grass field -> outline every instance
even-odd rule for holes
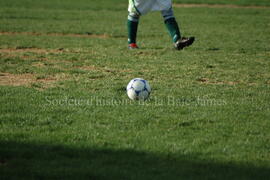
[[[196,36],[196,41],[193,46],[182,51],[174,51],[160,14],[155,12],[141,18],[138,37],[139,50],[133,51],[127,50],[126,24],[127,10],[127,1],[97,0],[11,0],[7,1],[1,0],[0,5],[0,179],[148,179],[268,179],[270,175],[270,20],[269,12],[270,6],[269,0],[229,1],[198,0],[188,1],[174,1],[184,3],[234,4],[234,8],[226,7],[184,7],[176,4],[174,10],[184,36]],[[153,90],[150,99],[144,102],[133,102],[128,99],[125,88],[129,81],[136,77],[141,77],[148,80]]]

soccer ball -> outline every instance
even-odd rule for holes
[[[146,100],[149,96],[151,92],[151,89],[149,83],[145,80],[141,78],[137,78],[133,79],[128,83],[127,88],[126,87],[128,97],[133,100]]]

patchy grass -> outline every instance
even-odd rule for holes
[[[126,32],[127,0],[112,1],[60,0],[11,0],[0,2],[0,168],[1,179],[190,179],[268,179],[270,170],[269,133],[270,102],[269,89],[270,83],[269,60],[270,56],[269,9],[256,7],[269,5],[268,1],[219,1],[222,5],[183,8],[182,5],[174,9],[177,20],[180,22],[182,34],[186,36],[194,35],[197,39],[194,45],[180,52],[172,50],[172,45],[159,13],[153,13],[141,18],[138,35],[139,51],[127,51]],[[148,80],[153,90],[150,99],[144,102],[134,102],[128,99],[125,90],[127,83],[134,77],[141,77]],[[217,3],[210,0],[204,2],[197,0],[190,3]],[[232,4],[238,8],[229,8],[223,4]]]

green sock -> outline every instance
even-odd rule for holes
[[[133,43],[137,43],[136,42],[137,33],[138,25],[140,23],[132,21],[128,20],[127,22],[128,34],[128,42],[129,44]]]
[[[167,28],[172,39],[174,43],[181,38],[181,36],[180,32],[179,27],[175,19],[176,18],[170,18],[171,19],[167,19],[165,22],[166,28]]]

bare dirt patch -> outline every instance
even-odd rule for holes
[[[22,48],[18,47],[20,48],[10,48],[0,49],[0,53],[22,53],[29,52],[39,54],[55,53],[59,53],[63,52],[63,49],[44,49],[36,48],[26,47]]]
[[[34,83],[36,79],[34,75],[29,73],[23,74],[16,74],[4,73],[0,73],[0,85],[9,86],[7,85],[18,86],[23,86],[31,84],[33,81]]]
[[[268,6],[253,6],[255,5],[249,6],[234,5],[226,4],[175,4],[172,6],[182,8],[191,8],[196,7],[201,8],[199,7],[215,8],[237,8],[254,9],[270,9],[270,7]]]
[[[120,69],[122,70],[116,69],[112,69],[107,67],[103,67],[89,66],[83,66],[78,68],[83,70],[90,71],[97,71],[108,72],[112,73],[117,72],[132,72],[132,70],[128,69]]]
[[[71,37],[88,38],[100,38],[104,39],[112,37],[106,34],[95,34],[91,33],[79,34],[72,34],[56,33],[45,33],[29,32],[0,32],[0,35],[19,35],[36,36],[60,36]]]
[[[43,63],[41,62],[37,62],[33,64],[32,65],[32,66],[36,67],[40,67],[38,68],[43,67],[47,66]]]
[[[26,86],[28,87],[35,83],[41,83],[43,88],[53,87],[56,82],[60,80],[66,79],[65,75],[61,74],[54,76],[43,77],[39,77],[34,74],[29,73],[21,74],[2,73],[0,73],[0,86]]]
[[[230,85],[235,85],[239,83],[240,82],[228,81],[214,81],[207,78],[198,78],[197,81],[203,84],[207,84],[220,85],[225,85],[223,84]]]

